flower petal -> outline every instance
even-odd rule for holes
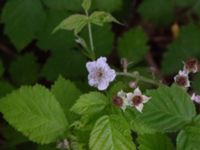
[[[142,112],[144,105],[142,103],[136,106],[134,107],[140,112]]]

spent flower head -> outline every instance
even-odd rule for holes
[[[120,107],[124,112],[127,106],[128,106],[128,102],[127,97],[125,92],[121,90],[121,91],[118,92],[116,97],[115,95],[113,98],[113,104],[117,106],[118,107]]]
[[[192,59],[188,59],[188,60],[184,62],[184,70],[189,73],[196,73],[198,71],[198,67],[199,63],[197,59],[195,58],[190,58]]]
[[[177,75],[174,77],[175,83],[182,87],[186,88],[190,87],[190,83],[188,75],[188,72],[184,71],[179,71],[178,75]]]
[[[107,59],[104,57],[100,57],[95,61],[87,62],[86,67],[89,73],[88,78],[88,82],[90,86],[96,87],[100,90],[104,90],[108,87],[110,82],[111,82],[115,79],[116,75],[116,74],[115,70],[111,69],[109,65],[107,63]]]
[[[127,98],[130,106],[134,107],[140,112],[142,112],[143,106],[144,108],[144,103],[147,103],[150,99],[150,97],[148,97],[145,95],[143,95],[139,88],[136,88],[133,93],[127,93]]]

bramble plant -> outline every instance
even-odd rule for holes
[[[47,60],[44,67],[45,68],[41,74],[46,76],[49,80],[57,79],[49,89],[41,84],[22,86],[20,85],[29,82],[33,84],[36,79],[31,77],[27,82],[26,77],[31,74],[36,74],[40,71],[38,65],[32,61],[30,67],[28,62],[35,59],[33,55],[25,55],[12,64],[9,71],[16,75],[17,80],[15,84],[21,87],[2,97],[0,101],[0,111],[8,124],[22,134],[14,138],[19,138],[19,142],[30,141],[38,144],[37,149],[40,150],[50,149],[83,150],[181,150],[198,150],[200,139],[200,116],[198,113],[200,101],[200,96],[193,86],[196,79],[194,75],[200,73],[200,63],[194,54],[186,58],[180,56],[182,63],[182,69],[178,71],[177,75],[173,75],[173,83],[169,85],[161,78],[156,75],[155,68],[150,68],[151,72],[144,73],[140,73],[140,69],[133,68],[134,63],[138,63],[145,54],[148,49],[147,42],[147,37],[141,28],[131,29],[118,40],[118,47],[117,51],[122,61],[116,63],[120,65],[120,69],[115,65],[111,66],[108,58],[99,54],[101,47],[100,43],[96,48],[96,42],[98,35],[107,30],[105,27],[107,23],[114,23],[120,26],[125,26],[125,24],[121,23],[107,11],[95,11],[95,7],[92,7],[93,0],[83,0],[81,6],[85,13],[72,14],[63,16],[69,16],[62,21],[63,17],[47,30],[49,36],[53,36],[62,32],[69,34],[71,38],[68,42],[72,39],[76,42],[78,48],[73,51],[64,53],[60,52],[54,54],[51,59],[56,59],[52,62]],[[188,37],[184,35],[180,39],[176,36],[182,32],[185,33],[190,32],[186,27],[176,32],[175,42],[171,44],[170,49],[165,57],[162,66],[176,62],[174,56],[172,62],[166,58],[172,56],[172,51],[177,49],[179,43],[183,44]],[[151,20],[157,24],[163,24],[172,17],[168,12],[170,8],[163,9],[168,17],[166,21],[158,20],[156,18],[162,18],[162,13],[155,17],[151,17],[153,11],[149,14],[145,11],[147,0],[139,8],[140,15]],[[23,74],[17,76],[16,69],[20,64],[27,65],[29,69]],[[15,0],[8,2],[7,7],[11,8],[4,11],[4,16],[8,15],[10,10],[14,6]],[[83,82],[86,78],[76,82],[80,74],[86,72],[87,76],[87,85]],[[53,44],[40,40],[37,41],[40,46],[48,49],[48,44]],[[0,61],[0,78],[4,71],[2,63]],[[17,44],[17,47],[24,48],[23,39],[22,42]],[[60,71],[65,69],[65,64],[68,65],[68,73]],[[49,3],[45,0],[43,4],[55,5],[56,2]],[[74,83],[64,77],[74,77]],[[199,30],[194,25],[190,25],[193,30]],[[50,68],[58,63],[60,68]],[[102,43],[107,34],[99,39]],[[169,73],[171,70],[164,68],[164,72]],[[60,74],[58,78],[53,73],[54,71]],[[168,65],[172,68],[172,72],[179,70]],[[77,67],[77,63],[81,63],[81,67]],[[71,73],[74,68],[78,72]],[[3,17],[4,22],[10,21]],[[134,47],[137,52],[132,54]],[[135,41],[130,41],[130,38],[135,38]],[[62,3],[55,6],[62,7]],[[54,21],[52,15],[49,20]],[[159,0],[152,0],[155,3]],[[42,6],[37,8],[42,10]],[[181,2],[176,1],[177,5]],[[11,30],[6,28],[7,32]],[[81,89],[85,86],[87,89]],[[132,47],[127,46],[129,43]],[[32,36],[36,36],[35,32]],[[75,58],[71,61],[71,57]],[[39,0],[37,5],[40,5]],[[142,40],[137,41],[137,38]],[[63,47],[62,43],[59,46]],[[12,148],[8,146],[7,149]]]

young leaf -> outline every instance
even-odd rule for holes
[[[106,106],[108,101],[106,97],[102,94],[97,92],[90,92],[89,94],[85,94],[81,96],[80,97],[77,101],[73,106],[70,110],[80,115],[85,115],[98,113],[102,111]]]
[[[42,4],[40,0],[10,0],[12,1],[7,1],[2,13],[2,20],[5,25],[5,32],[9,37],[17,49],[20,51],[35,38],[37,33],[43,25],[46,15],[45,17],[45,12],[43,8]]]
[[[119,40],[118,49],[118,53],[121,58],[126,58],[131,61],[135,61],[133,62],[136,63],[142,60],[147,52],[148,50],[147,41],[148,43],[148,38],[145,33],[142,29],[143,28],[138,27],[133,29],[132,29],[124,34]]]
[[[0,104],[0,112],[2,112],[4,117],[9,123],[11,125],[26,136],[31,140],[35,142],[43,144],[47,144],[56,141],[58,137],[63,135],[67,128],[68,124],[62,109],[60,105],[50,91],[44,87],[40,85],[36,85],[32,87],[30,86],[24,86],[1,99]]]
[[[59,76],[59,77],[54,84],[51,89],[51,91],[55,96],[56,98],[59,102],[64,111],[66,116],[67,116],[68,120],[73,119],[73,114],[69,111],[71,107],[79,97],[81,94],[80,90],[70,81],[69,80],[65,80],[62,76]]]
[[[90,139],[89,146],[91,150],[112,150],[110,149],[117,150],[136,150],[134,143],[132,141],[131,137],[131,133],[130,128],[125,119],[121,117],[116,115],[111,115],[113,116],[104,116],[99,119],[95,124],[95,125],[90,135]]]
[[[53,32],[57,32],[56,31],[61,29],[66,30],[74,30],[75,35],[79,33],[85,26],[88,22],[88,17],[84,15],[78,14],[74,14],[76,15],[72,15],[65,19],[55,28]]]
[[[147,134],[139,135],[139,136],[137,140],[139,144],[139,150],[175,150],[175,148],[172,143],[170,139],[165,135],[160,133],[156,133],[158,134]]]
[[[85,11],[88,11],[90,9],[91,5],[91,0],[83,0],[82,6]]]
[[[145,123],[158,130],[166,132],[172,132],[177,131],[181,129],[191,122],[193,118],[196,114],[195,108],[193,102],[192,102],[190,97],[181,87],[174,85],[172,87],[168,87],[164,86],[159,88],[160,89],[148,91],[148,96],[152,97],[151,98],[149,102],[145,105],[143,113],[142,113],[138,115],[140,119],[144,121],[144,123]]]
[[[91,22],[91,23],[101,26],[103,26],[104,23],[115,22],[115,23],[119,23],[119,21],[118,21],[109,13],[102,11],[96,11],[92,13],[89,18]]]

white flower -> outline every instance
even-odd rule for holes
[[[179,71],[178,75],[175,76],[174,79],[176,83],[180,86],[187,88],[190,87],[190,83],[188,75],[188,72],[184,71]]]
[[[192,101],[196,101],[195,102],[200,104],[200,95],[196,95],[194,92],[191,98]]]
[[[105,57],[101,57],[96,60],[97,61],[88,62],[86,65],[86,67],[89,73],[88,78],[88,82],[90,86],[96,87],[100,90],[104,90],[108,87],[110,82],[111,82],[115,79],[116,75],[116,72],[112,69],[111,69],[107,63],[107,59]]]
[[[130,106],[131,106],[135,107],[138,111],[142,112],[143,106],[144,108],[144,103],[147,103],[150,99],[151,98],[144,95],[143,96],[139,88],[136,88],[133,93],[127,93],[127,98]]]

